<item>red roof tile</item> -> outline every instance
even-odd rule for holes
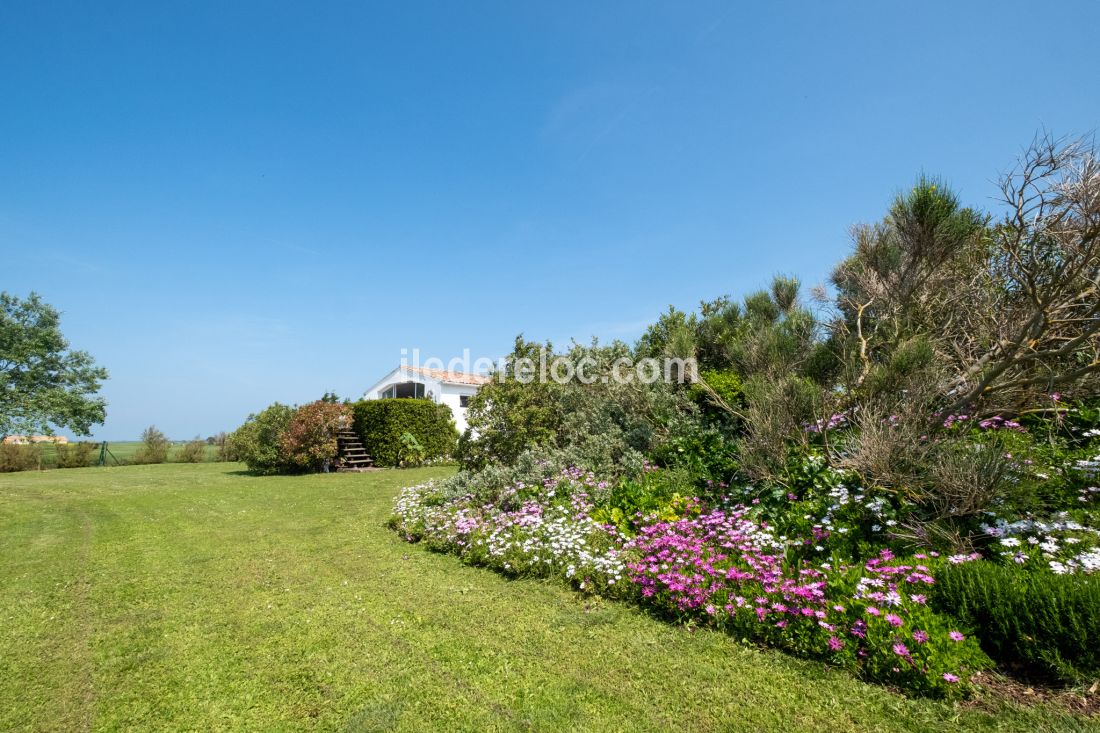
[[[477,386],[485,384],[491,381],[491,377],[482,375],[439,369],[432,369],[421,367],[404,366],[400,368],[406,371],[415,372],[420,374],[445,383]]]

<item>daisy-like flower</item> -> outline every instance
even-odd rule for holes
[[[905,644],[898,642],[893,645],[893,650],[896,655],[905,657],[909,656],[909,651]]]
[[[844,641],[833,635],[828,641],[828,646],[831,651],[838,651],[844,647],[845,645]]]
[[[950,673],[943,673],[942,678],[949,683],[956,683],[959,681],[959,677],[957,675]]]
[[[960,632],[956,630],[951,630],[948,635],[951,640],[956,642],[960,642],[964,640],[965,636]]]
[[[876,607],[872,606],[868,606],[866,609],[867,613],[873,616],[880,616],[881,614],[880,610]]]
[[[928,640],[928,634],[924,631],[919,629],[913,632],[912,636],[915,641],[920,644],[925,644]]]
[[[885,619],[891,626],[895,627],[899,627],[903,625],[903,621],[900,617],[895,614],[886,614]]]

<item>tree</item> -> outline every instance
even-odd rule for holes
[[[1025,151],[1016,168],[1000,180],[1004,217],[994,221],[960,205],[956,197],[935,181],[924,179],[908,194],[899,197],[884,222],[855,230],[856,252],[834,272],[840,318],[835,325],[839,340],[848,346],[852,393],[880,392],[887,385],[899,393],[919,384],[930,392],[937,414],[1020,412],[1050,404],[1048,393],[1073,388],[1082,396],[1097,393],[1100,370],[1100,164],[1095,147],[1085,140],[1060,140],[1042,135]]]
[[[79,435],[89,435],[92,425],[103,423],[106,413],[106,400],[96,396],[102,381],[108,378],[107,369],[97,366],[88,352],[71,350],[59,327],[60,313],[33,292],[24,300],[4,292],[0,294],[0,434],[19,432],[51,434],[53,426],[69,429]]]
[[[166,462],[170,446],[170,442],[165,434],[154,426],[151,425],[144,430],[141,437],[142,445],[131,458],[131,462],[137,464],[157,464]]]

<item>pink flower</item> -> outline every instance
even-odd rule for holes
[[[928,635],[925,631],[917,629],[919,630],[914,631],[912,635],[913,638],[917,643],[922,644],[926,643],[928,639]]]
[[[868,606],[866,609],[867,613],[871,615],[876,617],[882,615],[879,609],[873,606]]]
[[[914,603],[921,604],[925,604],[927,599],[925,595],[921,594],[915,594],[909,597]]]
[[[828,641],[828,646],[831,651],[838,651],[844,647],[845,645],[844,641],[833,635]]]
[[[943,673],[942,678],[949,683],[955,683],[959,681],[959,677],[951,673]]]
[[[901,618],[895,614],[886,614],[885,619],[891,626],[896,627],[900,627],[903,623]]]
[[[961,633],[955,630],[953,630],[948,633],[950,639],[956,642],[960,642],[964,640],[965,636]]]
[[[893,645],[893,650],[896,655],[905,657],[909,655],[909,651],[905,645],[905,644],[898,642]]]

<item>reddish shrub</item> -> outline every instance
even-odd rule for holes
[[[344,405],[321,401],[317,401],[299,407],[295,412],[281,438],[281,447],[284,459],[292,466],[303,471],[322,471],[326,464],[336,459],[338,452],[336,432],[340,429],[350,425],[351,417],[349,408]]]

